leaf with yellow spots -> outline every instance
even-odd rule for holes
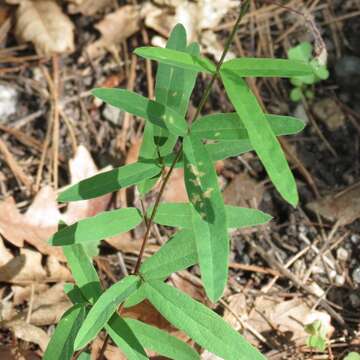
[[[226,212],[222,196],[219,188],[216,174],[212,160],[204,144],[196,136],[190,135],[184,139],[184,174],[187,193],[191,203],[192,214],[191,216],[202,279],[204,284],[205,290],[209,298],[214,302],[218,300],[222,295],[227,279],[229,243],[227,228]]]

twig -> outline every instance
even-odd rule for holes
[[[59,82],[60,78],[59,73],[59,59],[58,55],[53,55],[52,59],[53,67],[53,77],[52,98],[53,114],[54,118],[53,123],[53,137],[52,141],[53,155],[53,174],[54,188],[57,189],[58,185],[59,148],[60,115],[59,108]]]
[[[336,312],[330,305],[311,288],[309,286],[305,285],[293,274],[281,264],[275,260],[271,253],[269,253],[262,249],[262,248],[251,242],[249,243],[261,256],[264,259],[272,266],[274,267],[294,284],[296,287],[305,291],[310,295],[316,298],[321,306],[338,322],[342,325],[345,325],[345,322],[341,315]]]
[[[5,161],[8,165],[10,169],[13,173],[18,182],[23,184],[31,193],[32,190],[32,182],[30,178],[24,173],[22,169],[18,164],[16,160],[11,153],[8,148],[5,142],[0,139],[0,152],[3,156]]]

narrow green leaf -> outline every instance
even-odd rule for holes
[[[181,51],[177,51],[172,49],[152,47],[142,47],[135,49],[134,53],[139,56],[149,59],[153,60],[173,66],[198,72],[203,72],[213,74],[216,70],[216,66],[208,59],[203,57],[191,55],[187,53]]]
[[[215,143],[206,144],[205,146],[212,160],[212,161],[216,161],[226,159],[226,158],[238,156],[244,153],[254,150],[254,149],[249,140],[229,140],[219,141]]]
[[[258,103],[256,98],[252,93],[244,80],[238,77],[229,71],[222,71],[221,75],[227,93],[237,112],[247,129],[250,141],[264,166],[275,187],[283,197],[287,201],[295,207],[298,202],[298,195],[295,180],[292,174],[280,145]]]
[[[124,353],[127,357],[127,359],[134,360],[143,360],[148,358],[144,349],[137,335],[124,319],[120,317],[116,312],[110,320],[106,326],[106,330],[114,342]]]
[[[65,202],[82,200],[94,198],[99,196],[119,190],[119,189],[134,185],[144,180],[152,177],[160,173],[161,169],[156,164],[136,162],[132,164],[127,165],[105,172],[96,175],[87,179],[81,181],[62,192],[58,198],[58,202]]]
[[[63,251],[71,270],[73,276],[75,280],[77,285],[80,289],[85,298],[91,303],[94,303],[102,293],[100,282],[96,271],[93,265],[91,260],[84,249],[83,244],[77,244],[69,246],[64,246]]]
[[[139,285],[141,286],[125,300],[124,305],[125,308],[129,308],[135,306],[140,303],[146,299],[145,291],[144,290],[143,285]]]
[[[248,133],[243,122],[239,117],[237,113],[220,113],[218,114],[212,114],[199,118],[193,125],[191,129],[191,133],[202,138],[202,139],[223,140],[237,140],[248,139]],[[267,114],[266,117],[272,130],[276,136],[295,134],[303,130],[305,126],[304,122],[294,117],[290,116],[271,115]]]
[[[110,319],[121,303],[139,287],[140,283],[140,279],[136,276],[128,276],[113,285],[103,293],[95,303],[91,309],[80,329],[75,340],[75,349],[77,350],[84,347],[92,340],[93,340]]]
[[[226,210],[228,225],[229,228],[238,229],[255,226],[266,224],[268,222],[272,219],[272,216],[259,210],[250,208],[244,208],[230,205],[226,205]]]
[[[249,343],[218,315],[203,305],[177,289],[161,282],[157,281],[151,281],[144,284],[146,290],[147,298],[164,317],[176,327],[183,331],[201,346],[225,360],[264,360],[265,358],[254,348]]]
[[[160,279],[164,279],[174,272],[185,269],[193,265],[197,262],[197,255],[193,231],[185,228],[177,233],[168,241],[153,255],[149,258],[145,260],[140,269],[142,276],[145,280]]]
[[[196,81],[197,72],[182,69],[165,64],[159,64],[156,74],[155,91],[156,101],[171,108],[176,111],[182,116],[185,116],[187,111],[190,97]],[[140,154],[140,158],[158,158],[158,154],[165,156],[171,153],[177,141],[177,136],[173,135],[167,130],[154,125],[149,121],[145,123],[143,144],[141,145]],[[177,24],[172,31],[166,46],[167,48],[187,52],[193,55],[200,55],[200,50],[198,44],[191,44],[186,49],[186,33],[185,29],[181,24]],[[155,184],[160,175],[154,178],[146,180],[138,186],[139,191],[142,196],[146,194]]]
[[[95,216],[81,220],[57,232],[49,239],[49,243],[54,246],[61,246],[72,245],[78,243],[83,243],[100,240],[114,236],[118,234],[126,232],[134,228],[142,222],[142,217],[137,208],[124,208],[111,211],[103,212]]]
[[[162,225],[184,228],[191,229],[192,227],[191,211],[190,204],[186,203],[161,203],[159,206],[153,222]],[[271,220],[271,216],[259,210],[255,209],[239,207],[229,205],[225,205],[226,216],[228,228],[235,228],[239,229],[264,224]],[[153,256],[147,260],[147,261],[153,259]],[[160,249],[158,253],[156,255],[162,250]]]
[[[70,301],[74,304],[85,304],[89,302],[87,300],[84,296],[80,290],[80,288],[74,284],[66,283],[64,285],[64,290],[65,294],[69,297]]]
[[[313,74],[313,70],[307,62],[299,60],[278,59],[268,58],[238,58],[227,61],[223,64],[221,70],[226,71],[228,70],[241,77],[288,77],[309,75]]]
[[[157,101],[165,105],[169,104],[168,98],[169,98],[171,88],[175,91],[177,84],[173,83],[174,72],[178,71],[179,69],[160,62],[157,69],[155,85],[155,96]],[[186,47],[186,33],[185,29],[181,24],[177,24],[172,30],[166,45],[166,48],[181,51],[185,51]],[[183,73],[181,69],[179,70]]]
[[[77,360],[91,360],[91,356],[90,353],[86,352],[82,352],[78,357]]]
[[[74,344],[75,338],[86,316],[86,306],[83,304],[74,305],[74,306],[65,312],[57,326],[55,331],[51,338],[43,357],[44,360],[70,360],[74,352]]]
[[[146,98],[140,95],[125,89],[111,88],[100,88],[92,90],[92,94],[109,104],[135,115],[150,121],[155,125],[162,127],[168,130],[173,134],[179,136],[184,136],[187,134],[188,126],[183,116],[179,115],[176,111],[158,102]]]
[[[178,69],[180,68],[173,68],[173,72],[172,81],[170,85],[167,102],[167,105],[178,112],[183,116],[185,116],[188,109],[189,101],[191,95],[194,88],[198,72],[197,71]],[[193,43],[183,50],[187,53],[193,56],[200,56],[200,49],[198,44]]]
[[[183,145],[184,157],[184,174],[187,193],[194,209],[192,216],[196,244],[199,257],[199,262],[201,274],[206,292],[210,299],[215,302],[221,297],[227,280],[228,263],[229,241],[227,230],[226,214],[222,196],[218,184],[217,176],[211,159],[205,147],[202,143],[200,139],[190,135],[184,139]]]
[[[198,353],[192,348],[177,338],[170,335],[164,331],[134,319],[124,318],[125,322],[135,335],[144,348],[154,351],[160,355],[173,359],[190,360],[200,359]]]

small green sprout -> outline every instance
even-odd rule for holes
[[[291,84],[295,87],[290,92],[290,99],[295,102],[299,101],[304,97],[310,100],[314,98],[314,92],[311,86],[321,81],[329,78],[329,72],[326,65],[320,63],[318,59],[312,56],[313,49],[312,45],[308,42],[303,42],[298,45],[291,48],[288,52],[288,58],[291,60],[298,60],[306,62],[313,68],[313,74],[302,76],[295,76],[290,79]]]
[[[310,335],[307,340],[306,342],[308,346],[315,349],[320,351],[324,351],[326,347],[326,338],[327,330],[323,323],[319,320],[317,320],[309,324],[305,325],[304,330]]]

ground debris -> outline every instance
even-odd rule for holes
[[[360,217],[360,183],[356,183],[341,191],[334,194],[331,194],[313,202],[310,202],[307,206],[309,209],[319,214],[328,220],[333,222],[337,221],[339,225],[345,225],[350,224]]]

